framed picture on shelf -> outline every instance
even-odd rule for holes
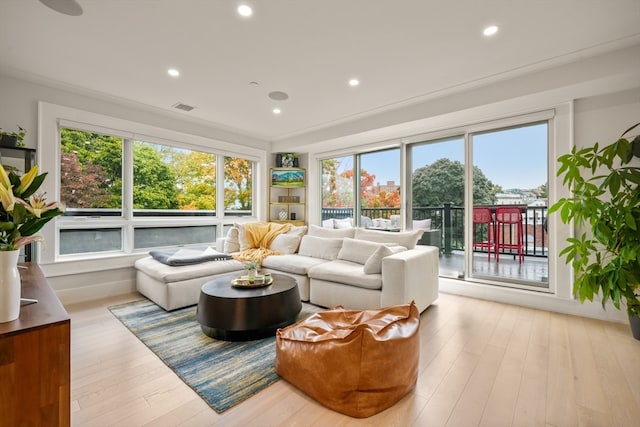
[[[288,187],[305,187],[305,169],[273,168],[271,171],[271,186]]]

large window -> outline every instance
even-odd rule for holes
[[[345,156],[322,160],[321,164],[322,174],[322,213],[323,227],[336,228],[350,226],[372,227],[376,224],[386,224],[387,228],[398,227],[400,219],[400,149],[392,149],[349,156]]]
[[[241,157],[217,155],[211,152],[186,148],[165,143],[160,144],[133,137],[129,138],[103,132],[64,127],[60,131],[60,164],[59,179],[60,199],[67,207],[65,217],[59,223],[59,255],[79,255],[129,252],[163,246],[198,244],[210,244],[216,240],[218,222],[225,216],[253,216],[253,160]],[[223,194],[218,194],[217,182],[223,182]],[[216,210],[223,205],[224,209]]]
[[[391,232],[407,229],[423,229],[424,233],[418,244],[438,247],[440,251],[440,274],[445,277],[544,291],[549,290],[549,239],[546,220],[548,155],[550,145],[549,126],[553,112],[547,111],[515,118],[474,124],[467,127],[451,127],[451,131],[411,136],[397,142],[402,147],[322,159],[322,217],[324,226],[343,226],[370,227]],[[506,223],[504,204],[515,210],[511,223]],[[482,210],[488,214],[482,223],[473,219]],[[351,217],[350,225],[337,219]],[[401,170],[407,187],[402,191]]]

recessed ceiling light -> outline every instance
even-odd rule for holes
[[[276,115],[281,113],[281,109],[279,108],[275,108],[272,110],[275,115],[276,113]]]
[[[360,82],[359,81],[358,79],[353,79],[349,80],[349,85],[352,86],[358,86]]]
[[[171,76],[173,77],[177,77],[181,74],[180,73],[177,69],[170,68],[172,69],[168,69],[167,73]]]
[[[487,27],[483,30],[483,34],[486,36],[491,36],[497,33],[498,31],[498,27],[494,25],[492,25]]]
[[[253,12],[251,7],[245,4],[238,6],[237,10],[240,15],[244,17],[248,17],[252,15]]]

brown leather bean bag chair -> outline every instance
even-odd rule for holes
[[[278,330],[276,336],[276,356],[275,369],[280,376],[310,396],[333,410],[358,418],[369,417],[393,405],[414,388],[417,380],[419,356],[419,313],[414,302],[410,304],[394,306],[378,310],[361,311],[338,309],[323,311],[286,328]]]

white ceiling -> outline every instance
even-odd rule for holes
[[[72,17],[56,13],[36,0],[0,0],[0,69],[2,73],[124,99],[206,121],[214,126],[269,141],[276,141],[420,101],[438,94],[456,91],[630,45],[640,43],[640,0],[247,0],[255,12],[249,20],[236,15],[237,0],[77,0],[85,11],[82,16]],[[492,38],[482,37],[482,29],[489,24],[499,25],[500,31]],[[291,97],[281,103],[267,97],[270,91],[284,91]],[[177,101],[197,107],[189,113],[170,108]],[[176,79],[166,75],[169,67],[180,69],[182,75]],[[347,84],[350,77],[360,78],[361,84],[354,88]],[[278,117],[271,112],[276,105],[283,110]]]

